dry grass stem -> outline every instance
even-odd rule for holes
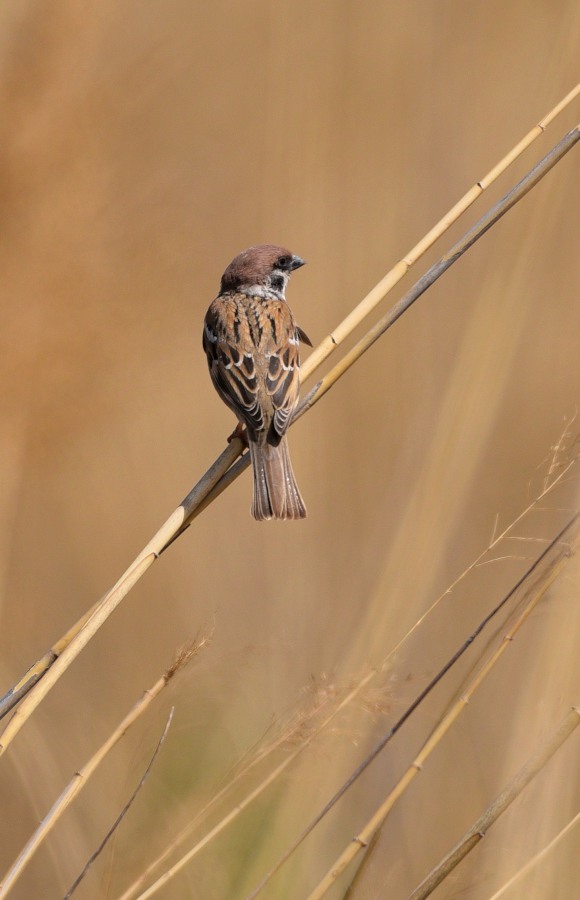
[[[561,483],[566,473],[571,470],[578,460],[577,456],[569,461],[566,467],[549,485],[545,486],[539,495],[531,501],[505,529],[491,541],[487,547],[460,573],[443,593],[439,595],[395,646],[383,663],[385,665],[394,653],[398,652],[404,644],[418,629],[446,597],[450,595],[465,578],[474,570],[479,567],[487,554],[493,551],[502,540],[508,539],[509,532],[524,520],[527,515],[533,510],[554,511],[551,507],[539,507],[538,504],[557,486]],[[573,508],[558,511],[567,512],[574,512]],[[496,523],[494,533],[497,527]]]
[[[66,894],[64,900],[68,900],[82,881],[93,864],[117,829],[129,810],[143,786],[149,775],[165,740],[174,714],[174,708],[172,707],[166,722],[164,729],[146,769],[131,796],[119,814],[99,846],[91,856],[87,863]]]
[[[348,900],[356,895],[357,888],[360,883],[361,879],[364,874],[369,861],[370,861],[378,845],[381,835],[380,829],[377,829],[371,839],[358,868],[355,873],[344,894],[342,900]]]
[[[504,215],[528,193],[572,148],[580,138],[580,125],[574,128],[509,192],[493,207],[436,263],[418,280],[415,284],[363,337],[315,387],[300,404],[295,419],[312,407],[338,380],[391,326],[426,290]]]
[[[545,481],[542,491],[482,552],[453,582],[447,590],[439,596],[423,615],[384,658],[379,668],[368,671],[319,725],[307,735],[302,744],[275,770],[274,778],[280,776],[311,742],[313,738],[319,735],[345,707],[352,703],[378,672],[384,671],[391,659],[437,606],[478,565],[486,554],[490,552],[503,540],[509,538],[509,531],[516,527],[561,481],[577,460],[573,458],[548,485]],[[195,817],[180,833],[157,859],[153,861],[141,875],[122,895],[118,900],[129,900],[137,895],[149,876],[163,863],[180,844],[190,836],[202,817],[238,783],[253,768],[281,744],[278,739],[259,752]],[[209,842],[207,835],[149,888],[152,893],[163,886],[199,853]],[[226,817],[213,829],[209,839],[216,837],[255,799],[275,780],[269,776],[255,790],[238,805],[236,815]],[[291,850],[264,879],[256,889],[255,895],[262,888],[305,837],[304,832]],[[550,547],[559,545],[561,534]]]
[[[299,732],[302,736],[300,742],[273,771],[269,774],[250,792],[200,840],[169,869],[164,872],[139,898],[148,897],[164,886],[188,864],[210,841],[216,837],[227,827],[285,771],[338,715],[344,709],[350,704],[375,675],[376,671],[370,671],[357,685],[346,694],[317,725],[310,727],[308,721],[321,711],[321,706],[315,707],[310,716],[302,716],[295,729],[286,729],[281,736],[256,754],[243,768],[195,817],[157,859],[152,862],[147,868],[117,900],[130,900],[137,895],[152,872],[159,867],[182,842],[189,837],[202,817],[230,792],[240,780],[273,752],[284,744],[289,745]]]
[[[441,600],[445,598],[459,582],[467,576],[483,557],[495,547],[549,493],[554,489],[577,460],[572,460],[512,522],[492,542],[434,603],[385,658],[379,669],[368,672],[330,713],[277,768],[228,815],[169,870],[149,888],[146,896],[150,896],[169,881],[176,874],[215,837],[219,835],[255,799],[269,787],[334,719],[340,712],[352,702],[392,657]],[[127,729],[142,715],[176,671],[188,662],[208,641],[209,636],[198,640],[178,654],[174,663],[162,677],[149,689],[94,756],[76,775],[55,803],[8,872],[0,884],[0,897],[6,896],[42,842],[87,782],[101,762]],[[120,900],[128,900],[140,890],[147,878],[192,831],[203,815],[221,799],[254,767],[265,758],[285,740],[291,739],[292,733],[287,731],[280,740],[274,741],[256,755],[194,819],[158,859],[123,893]],[[58,643],[53,650],[61,652]]]
[[[25,674],[0,700],[0,718],[30,692],[41,678],[46,679],[46,672],[56,665],[57,676],[49,682],[51,687],[130,590],[153,563],[182,530],[189,511],[197,507],[221,477],[222,472],[234,462],[242,448],[233,445],[242,443],[232,441],[170,516],[109,592],[75,623]],[[25,721],[20,709],[0,737],[0,756]],[[46,694],[48,687],[30,707],[30,713]]]
[[[477,690],[513,640],[519,630],[564,568],[569,557],[569,552],[558,556],[541,577],[539,586],[532,594],[515,623],[471,681],[459,699],[455,702],[436,727],[414,760],[396,785],[356,837],[351,841],[309,897],[309,900],[318,900],[330,889],[337,879],[363,848],[367,847],[376,829],[380,827],[399,798],[422,769],[429,756],[466,707]],[[575,547],[578,540],[577,535],[573,542]]]
[[[204,637],[188,645],[179,651],[169,669],[148,689],[114,730],[105,742],[83,767],[79,769],[43,819],[14,862],[0,883],[0,899],[7,896],[41,844],[52,830],[65,812],[87,784],[89,780],[116,744],[148,709],[178,671],[184,668],[207,643],[210,637]]]
[[[580,822],[580,813],[579,811],[569,823],[540,851],[536,854],[495,893],[488,900],[497,900],[501,897],[538,865]]]
[[[425,900],[436,888],[456,867],[461,861],[480,841],[495,822],[548,762],[553,755],[571,735],[580,723],[580,709],[572,708],[568,714],[543,745],[526,763],[478,819],[466,832],[456,845],[409,896],[407,900]]]
[[[72,898],[306,898],[411,768],[409,785],[323,898],[408,897],[543,744],[571,707],[579,708],[580,460],[580,372],[576,332],[577,209],[580,203],[580,78],[574,46],[580,38],[580,6],[569,2],[554,16],[537,0],[525,16],[498,16],[491,4],[407,4],[319,5],[289,21],[281,4],[195,7],[104,2],[92,16],[65,2],[56,16],[39,16],[35,4],[4,4],[2,38],[4,316],[0,339],[0,639],[0,794],[2,810],[0,900],[62,898],[109,831],[103,850],[72,893]],[[285,291],[296,320],[314,340],[301,349],[300,391],[289,437],[293,466],[310,515],[301,526],[255,523],[250,514],[252,472],[246,439],[226,440],[236,423],[212,386],[201,344],[202,320],[227,263],[247,246],[272,241],[307,260]],[[547,846],[580,810],[579,729],[432,896],[460,893],[466,883],[478,894],[574,896],[580,876],[572,823],[548,854]],[[464,695],[559,562],[564,568],[481,683],[465,709]],[[173,705],[176,713],[148,779],[119,825],[113,824],[147,768]],[[419,779],[413,766],[440,728]],[[262,66],[239,49],[259,46]]]
[[[389,730],[315,817],[310,822],[284,854],[266,874],[249,896],[247,900],[253,900],[277,873],[310,834],[387,745],[410,717],[468,649],[487,625],[507,603],[543,562],[555,547],[559,545],[564,534],[575,525],[580,516],[578,512],[550,543],[495,607],[479,624],[473,633],[467,638],[453,655],[429,682]],[[565,552],[568,557],[570,551],[568,547]]]
[[[4,753],[27,720],[61,676],[129,591],[151,565],[156,557],[154,551],[140,556],[105,597],[80,630],[47,671],[43,677],[22,701],[1,736],[0,755]]]
[[[466,193],[412,249],[397,263],[357,306],[315,349],[301,368],[304,381],[311,376],[314,372],[352,332],[361,322],[387,295],[421,257],[477,199],[545,130],[558,114],[564,110],[580,93],[580,82],[481,179],[474,184]]]
[[[0,746],[0,754],[6,748],[30,713],[127,593],[120,588],[131,580],[131,587],[166,547],[187,527],[187,523],[209,502],[219,495],[235,475],[231,475],[216,490],[211,492],[244,449],[240,440],[236,439],[231,442],[157,533],[149,544],[100,603],[78,621],[57,644],[59,651],[55,660],[55,647],[38,660],[0,702],[0,714],[11,708],[42,679],[51,667],[57,666],[52,680],[16,721]],[[496,180],[545,130],[550,123],[580,94],[579,83],[483,177],[456,204],[428,233],[372,290],[314,351],[302,366],[302,377],[306,380],[375,306],[379,303],[429,247],[443,234],[492,182]],[[324,393],[352,362],[337,367],[332,381],[325,380]],[[82,630],[84,634],[83,640],[75,640]],[[318,385],[317,400],[322,396]],[[243,458],[242,469],[249,463]]]
[[[164,524],[114,586],[91,612],[89,616],[80,620],[83,624],[78,632],[74,633],[76,626],[68,632],[74,635],[70,641],[23,700],[2,734],[0,742],[0,756],[3,754],[29,717],[66,670],[129,592],[151,566],[182,526],[188,504],[195,504],[209,492],[219,475],[220,468],[216,462]],[[237,453],[231,444],[221,456],[219,460],[234,460]]]
[[[210,841],[218,835],[230,824],[271,784],[282,774],[303,748],[301,748],[287,758],[277,767],[252,791],[239,803],[235,804],[227,815],[199,841],[179,860],[165,872],[148,888],[139,895],[140,900],[153,896],[157,891],[163,887],[197,855]],[[132,887],[121,896],[124,897],[134,896]]]
[[[193,518],[220,494],[248,464],[248,454],[237,460],[243,450],[242,442],[233,440],[108,593],[53,646],[0,701],[0,715],[20,704],[0,738],[1,756],[39,704],[124,598],[172,541],[183,532]],[[523,179],[497,204],[388,311],[327,374],[302,401],[296,418],[308,411],[407,309],[477,240],[535,185],[580,139],[580,128],[576,127]],[[434,241],[476,198],[487,185],[484,179],[448,215],[401,261],[313,353],[303,368],[304,379],[310,375],[380,301]],[[327,722],[304,740],[300,746],[191,850],[142,895],[148,896],[165,883],[274,781]],[[65,790],[41,826],[20,854],[0,888],[0,897],[11,888],[40,843],[79,791],[86,773],[82,771]],[[513,157],[509,155],[492,172],[495,177],[506,168]],[[543,496],[570,470],[571,462],[539,497]],[[330,716],[327,721],[361,689],[362,682]],[[442,598],[438,599],[403,640],[409,636]],[[506,535],[505,531],[489,545],[494,546]],[[480,562],[476,560],[454,584]],[[547,477],[552,476],[557,467],[554,462]],[[556,445],[554,459],[560,454],[561,446]],[[579,85],[568,97],[577,96]],[[412,768],[410,781],[416,770]]]
[[[544,479],[544,485],[548,484],[550,479],[562,464],[561,461],[562,456],[567,452],[567,440],[572,436],[571,427],[577,419],[577,410],[574,415],[566,422],[566,425],[561,434],[559,439],[552,449],[552,453],[551,460]]]
[[[519,525],[532,510],[539,509],[539,503],[559,485],[578,460],[577,455],[565,464],[564,468],[560,467],[560,473],[555,475],[556,469],[552,461],[550,465],[551,480],[544,479],[542,491],[497,535],[497,517],[494,525],[493,538],[488,546],[459,574],[445,591],[437,597],[431,605],[384,658],[379,668],[367,673],[361,681],[351,690],[346,698],[319,728],[317,734],[330,723],[338,712],[354,700],[379,671],[384,671],[392,658],[404,645],[442,601],[451,594],[466,577],[484,561],[484,557],[491,552],[504,540],[510,539],[509,532]],[[311,830],[310,826],[307,832],[303,832],[291,849],[266,876],[251,896],[255,896],[298,846]],[[572,419],[567,424],[556,446],[561,450]],[[551,543],[549,549],[560,544],[560,538],[565,528],[554,542],[547,539],[538,539],[538,541]],[[134,894],[126,893],[119,900],[128,900]],[[541,507],[544,511],[553,509],[550,507]],[[297,754],[293,755],[289,762],[293,760]],[[567,509],[562,511],[570,512],[573,510]],[[539,559],[543,559],[543,553]]]
[[[362,691],[380,671],[384,671],[389,661],[441,601],[477,566],[478,562],[500,542],[549,492],[555,488],[576,460],[572,460],[542,491],[462,573],[444,593],[439,596],[429,609],[384,658],[379,668],[368,671],[319,725],[305,737],[302,744],[287,757],[274,773],[274,778],[269,776],[238,805],[235,816],[227,816],[218,823],[209,835],[205,836],[173,866],[150,887],[150,896],[181,870],[212,839],[217,836],[255,799],[277,778],[336,717],[340,712],[356,699]],[[150,874],[164,862],[177,846],[189,837],[202,816],[220,800],[256,765],[280,745],[278,741],[263,750],[228,783],[175,839],[166,849],[121,896],[118,900],[129,900],[137,894]],[[307,831],[303,832],[290,850],[265,877],[250,896],[256,896],[305,838],[314,826],[312,822]],[[523,577],[526,578],[535,567],[554,546],[558,546],[565,529],[555,539]],[[519,581],[502,603],[506,601],[520,585]],[[464,647],[468,647],[474,636],[470,636]],[[389,735],[396,733],[396,728],[390,730]],[[417,700],[423,700],[424,691]],[[314,825],[320,820],[318,816]]]
[[[313,407],[384,333],[478,240],[537,184],[572,148],[580,139],[580,126],[575,127],[503,198],[490,210],[436,263],[410,289],[341,359],[311,390],[301,401],[293,418],[294,422]],[[222,493],[249,465],[249,454],[245,453],[225,474],[200,506],[188,518],[193,518]],[[307,364],[317,351],[309,357],[302,369],[307,369]],[[323,358],[330,354],[330,348]],[[366,314],[363,309],[361,319]],[[353,327],[360,322],[358,318]],[[317,350],[325,344],[324,340]]]
[[[34,664],[27,671],[20,681],[11,688],[0,700],[0,719],[4,717],[11,709],[15,707],[41,678],[71,641],[86,623],[101,601],[99,601],[78,621]]]

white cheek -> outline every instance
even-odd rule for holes
[[[264,299],[268,299],[271,294],[271,290],[267,286],[261,285],[247,285],[249,286],[244,286],[243,291],[247,296],[258,297]]]

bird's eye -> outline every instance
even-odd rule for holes
[[[291,264],[291,257],[287,256],[283,256],[278,259],[277,263],[277,267],[283,269],[288,268]]]

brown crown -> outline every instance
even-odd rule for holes
[[[287,249],[277,245],[265,244],[253,246],[243,251],[235,257],[225,270],[221,282],[221,292],[233,290],[245,285],[263,284],[271,273],[280,259],[286,257],[290,260],[294,259],[292,253]]]

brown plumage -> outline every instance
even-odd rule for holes
[[[310,343],[307,336],[296,324],[285,298],[285,288],[291,272],[305,263],[301,258],[276,245],[258,245],[242,252],[231,262],[222,276],[220,292],[207,311],[204,324],[203,342],[213,383],[222,399],[233,411],[246,429],[254,476],[254,491],[252,514],[256,519],[300,519],[306,517],[306,509],[294,477],[288,450],[286,432],[299,397],[299,340]]]

